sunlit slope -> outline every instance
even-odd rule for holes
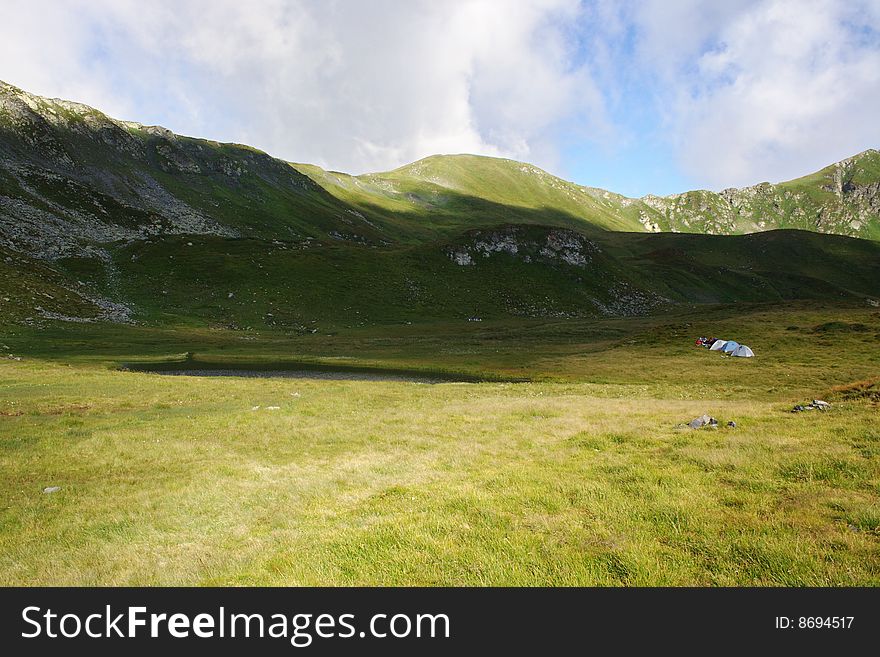
[[[870,149],[814,173],[794,180],[775,184],[763,183],[740,189],[731,188],[716,192],[699,190],[663,197],[649,195],[640,199],[616,198],[620,212],[637,220],[649,230],[714,234],[742,234],[777,229],[795,229],[854,236],[871,239],[880,239],[880,152]]]
[[[428,179],[399,172],[357,177],[331,173],[310,165],[292,165],[251,147],[180,136],[162,127],[117,120],[87,105],[37,96],[0,82],[0,243],[18,250],[54,257],[121,240],[144,239],[157,234],[196,234],[289,241],[332,240],[379,246],[396,242],[413,243],[453,234],[462,228],[509,223],[540,223],[585,229],[638,228],[637,224],[614,218],[575,186],[527,165],[488,158],[452,158],[443,166],[463,179],[482,175],[483,183],[443,187]]]
[[[443,200],[443,190],[480,198],[508,207],[553,210],[584,219],[587,224],[610,230],[643,230],[639,224],[616,213],[613,203],[604,203],[597,199],[585,188],[552,175],[532,165],[511,160],[470,155],[437,155],[426,158],[384,174],[365,176],[370,181],[383,181],[416,191],[425,183],[435,186],[432,192]]]
[[[297,170],[307,175],[338,199],[354,207],[366,216],[387,215],[387,221],[394,222],[394,216],[407,219],[410,229],[418,232],[422,229],[470,228],[503,223],[516,223],[564,226],[588,231],[603,230],[644,231],[643,225],[631,217],[620,213],[615,202],[597,197],[589,189],[563,180],[529,164],[505,159],[471,155],[435,155],[388,172],[356,176],[323,170],[313,165],[295,164]]]

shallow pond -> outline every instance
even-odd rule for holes
[[[377,381],[408,382],[428,384],[433,384],[455,382],[464,382],[456,378],[441,378],[428,375],[421,375],[387,372],[366,371],[362,372],[351,371],[315,370],[259,370],[237,369],[189,369],[167,370],[144,370],[139,371],[147,371],[157,374],[175,376],[222,377],[277,378],[346,381]]]
[[[262,362],[208,362],[196,360],[128,363],[120,364],[123,371],[141,372],[172,376],[273,378],[349,381],[406,382],[427,384],[450,383],[504,382],[521,382],[526,380],[489,375],[485,376],[464,373],[386,368],[375,366],[351,366],[322,363],[289,361],[272,363]]]

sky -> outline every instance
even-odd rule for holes
[[[633,196],[674,193],[696,188],[719,189],[795,178],[866,149],[880,147],[880,0],[641,0],[637,2],[602,0],[199,0],[0,0],[0,79],[37,94],[84,102],[118,118],[165,126],[180,134],[253,145],[283,159],[354,173],[388,170],[434,153],[472,153],[526,160],[568,180]]]

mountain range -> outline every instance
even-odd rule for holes
[[[176,135],[165,128],[114,119],[87,105],[37,96],[0,81],[0,311],[5,319],[20,322],[103,320],[154,323],[186,322],[243,329],[259,326],[311,332],[321,327],[486,316],[566,317],[643,314],[674,305],[791,299],[869,299],[880,295],[880,155],[871,149],[794,181],[733,189],[633,198],[568,182],[527,163],[470,155],[435,155],[388,172],[355,176],[277,159],[255,148]]]

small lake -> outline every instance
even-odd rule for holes
[[[417,375],[383,372],[375,372],[300,370],[259,370],[237,369],[181,369],[177,370],[139,370],[169,376],[225,377],[304,379],[339,381],[373,381],[406,382],[430,384],[461,382],[458,378],[440,378],[427,375]]]
[[[248,363],[244,362],[226,363],[181,360],[146,363],[127,363],[120,365],[123,371],[142,372],[170,376],[269,378],[276,378],[343,381],[407,382],[425,384],[495,382],[521,382],[526,380],[492,376],[480,376],[471,374],[440,371],[436,372],[366,366],[361,367],[309,362]]]

